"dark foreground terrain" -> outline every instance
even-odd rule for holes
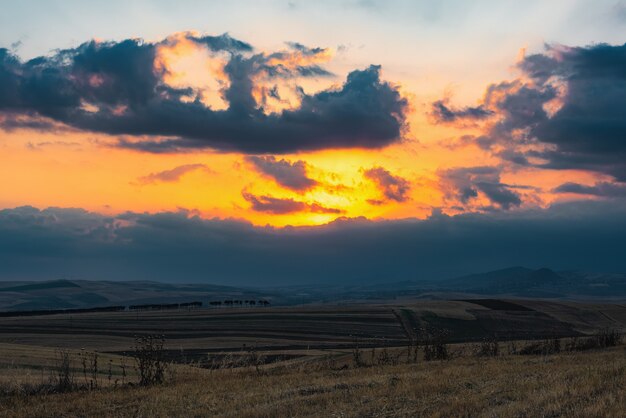
[[[142,416],[530,416],[624,416],[626,401],[626,352],[617,335],[626,331],[626,306],[617,304],[562,302],[522,299],[484,299],[432,301],[406,299],[386,303],[287,307],[241,307],[19,316],[0,318],[0,416]],[[149,352],[162,374],[157,379],[140,384],[144,374],[136,361],[143,344],[138,338],[151,334],[163,343]]]
[[[626,357],[623,346],[587,351],[525,356],[506,352],[490,357],[477,356],[470,348],[452,347],[450,359],[426,361],[421,357],[415,362],[383,362],[380,350],[374,355],[377,360],[358,366],[351,362],[352,354],[335,355],[334,360],[309,362],[285,362],[279,367],[241,367],[233,369],[208,370],[186,366],[170,366],[165,383],[143,386],[116,383],[111,385],[102,375],[102,383],[96,388],[82,388],[61,393],[29,393],[27,389],[13,389],[5,385],[0,404],[0,417],[198,417],[213,416],[236,417],[308,417],[312,416],[375,417],[411,417],[420,416],[445,417],[624,417],[626,401]]]

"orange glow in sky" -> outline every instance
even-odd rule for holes
[[[80,207],[103,213],[176,211],[181,209],[196,210],[204,217],[245,219],[257,225],[314,225],[328,223],[339,217],[364,217],[372,219],[426,218],[435,208],[450,214],[471,210],[480,211],[489,205],[489,197],[477,190],[471,204],[461,205],[449,189],[448,170],[455,167],[502,166],[502,161],[494,152],[481,148],[471,141],[464,142],[458,138],[481,135],[488,123],[440,124],[433,122],[428,105],[439,97],[415,93],[419,88],[438,76],[426,72],[424,76],[392,83],[409,102],[405,131],[400,141],[379,149],[333,149],[277,155],[276,159],[292,164],[304,163],[306,176],[314,186],[301,190],[289,189],[253,165],[243,153],[200,150],[156,154],[114,147],[116,136],[66,129],[40,131],[21,129],[3,131],[0,135],[0,176],[5,179],[0,196],[0,207],[35,206]],[[175,88],[191,88],[191,93],[180,97],[182,102],[198,101],[216,111],[228,109],[225,92],[231,84],[225,70],[230,56],[228,52],[215,52],[190,40],[188,32],[171,35],[157,47],[154,69],[165,85]],[[338,53],[333,49],[300,50],[296,47],[275,52],[256,51],[266,65],[274,66],[289,75],[276,78],[258,70],[252,78],[252,96],[266,115],[300,107],[299,90],[313,92],[325,89],[338,89],[344,74],[322,74],[318,77],[298,78],[291,75],[304,66],[316,66],[331,63]],[[604,178],[590,172],[503,167],[496,179],[524,199],[519,208],[544,207],[558,200],[572,198],[566,194],[555,194],[550,190],[567,181],[591,184]],[[481,99],[488,105],[496,106],[506,94],[523,87],[514,83],[507,91],[496,91]],[[298,208],[287,210],[261,210],[253,205],[276,201]],[[393,184],[389,186],[366,173],[377,169]],[[550,113],[557,112],[562,92],[546,105]],[[98,88],[106,81],[93,75],[88,81],[91,87]],[[98,112],[98,107],[86,101],[81,108],[88,112]],[[113,112],[122,116],[127,107],[119,105]]]

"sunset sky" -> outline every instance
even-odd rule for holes
[[[112,0],[107,2],[25,1],[5,3],[0,21],[0,162],[0,277],[7,280],[56,277],[209,281],[225,283],[287,282],[298,276],[309,281],[341,275],[351,280],[413,279],[426,276],[443,276],[511,265],[614,271],[626,269],[622,256],[626,234],[626,2],[614,1],[281,1],[181,2]]]

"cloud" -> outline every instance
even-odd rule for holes
[[[284,187],[298,192],[302,192],[310,189],[316,186],[318,182],[312,179],[307,176],[307,165],[305,161],[299,160],[295,162],[290,162],[284,159],[278,160],[273,156],[249,156],[245,159],[254,166],[257,171],[275,180],[280,185]]]
[[[622,183],[599,182],[594,185],[590,186],[572,182],[568,182],[561,185],[554,189],[553,192],[558,193],[569,193],[594,196],[603,197],[626,197],[626,184]]]
[[[492,204],[501,209],[507,210],[521,205],[522,201],[518,193],[512,190],[514,187],[500,182],[501,167],[479,166],[477,167],[463,167],[444,170],[440,172],[440,176],[443,189],[449,197],[457,200],[462,204],[467,206],[481,194]]]
[[[70,132],[74,130],[66,125],[49,119],[30,114],[18,114],[10,112],[4,113],[0,112],[0,128],[6,132],[11,132],[23,129],[39,131],[44,131],[49,133],[62,134]]]
[[[129,213],[107,216],[76,209],[53,208],[41,210],[30,207],[0,210],[0,280],[71,278],[114,280],[155,280],[256,286],[279,284],[324,283],[365,283],[417,279],[437,279],[517,265],[610,272],[626,272],[626,243],[622,235],[626,227],[626,208],[623,203],[596,201],[556,205],[546,211],[541,210],[458,215],[453,217],[437,214],[426,220],[368,221],[364,219],[343,219],[324,226],[279,228],[253,226],[248,223],[230,220],[204,220],[188,212],[147,214]]]
[[[587,47],[568,47],[560,45],[548,45],[545,52],[524,57],[517,65],[524,75],[516,80],[491,85],[487,90],[482,107],[495,113],[495,121],[487,127],[481,146],[492,150],[501,157],[515,164],[547,169],[574,169],[591,171],[611,175],[619,181],[626,181],[626,118],[624,112],[626,105],[626,45],[595,44]]]
[[[382,193],[386,201],[404,202],[409,199],[408,194],[411,187],[410,183],[405,179],[399,176],[392,175],[390,172],[382,167],[374,167],[364,171],[364,176],[375,183],[378,188]],[[375,204],[379,204],[383,202],[376,200],[370,200],[370,203]]]
[[[43,141],[41,142],[28,142],[26,145],[27,148],[34,151],[39,150],[45,147],[60,147],[79,148],[82,144],[78,142],[68,141]]]
[[[199,44],[203,44],[213,51],[228,51],[232,53],[235,52],[252,52],[254,48],[249,44],[231,37],[229,34],[226,33],[221,35],[215,36],[206,35],[200,36],[189,34],[188,33],[187,38]]]
[[[280,80],[307,77],[324,77],[332,75],[320,65],[331,57],[329,49],[309,48],[297,43],[288,44],[287,50],[270,53],[255,53],[251,45],[227,36],[200,36],[190,33],[183,33],[155,43],[132,39],[116,42],[87,42],[75,48],[60,50],[49,56],[41,56],[24,62],[7,49],[0,49],[0,112],[25,115],[62,123],[76,129],[128,137],[119,140],[117,146],[147,152],[175,152],[206,148],[247,153],[281,153],[332,148],[379,148],[401,140],[408,104],[395,86],[381,80],[380,65],[350,72],[342,85],[310,94],[296,85],[299,106],[268,113],[263,105],[268,96],[277,97],[277,90],[259,84]],[[225,110],[214,110],[201,101],[202,94],[192,86],[173,87],[163,82],[168,69],[156,63],[159,48],[185,41],[214,52],[224,52],[225,62],[222,76],[228,79],[220,93],[227,106]],[[48,129],[34,124],[33,129]]]
[[[433,102],[431,114],[437,123],[450,123],[459,120],[482,120],[488,118],[494,114],[494,112],[486,108],[482,105],[474,107],[455,108],[448,105],[447,101],[441,100]]]
[[[139,178],[137,183],[144,185],[167,182],[178,182],[182,176],[190,172],[200,170],[207,172],[213,172],[204,164],[195,163],[197,164],[189,164],[178,166],[172,169],[154,173]]]
[[[288,198],[277,198],[269,196],[257,196],[245,191],[242,194],[243,198],[251,204],[251,208],[258,212],[263,212],[278,215],[301,212],[307,212],[327,214],[339,214],[343,213],[342,210],[333,208],[328,208],[317,203],[307,203]]]
[[[546,166],[552,168],[575,168],[596,171],[612,175],[622,181],[626,180],[626,118],[623,111],[626,106],[626,45],[614,46],[601,44],[585,48],[550,48],[551,55],[536,55],[528,57],[521,65],[525,72],[543,85],[549,85],[550,79],[555,78],[566,82],[566,92],[562,100],[562,106],[553,116],[533,127],[532,133],[539,141],[557,146],[556,151],[545,152],[542,156],[549,160]]]

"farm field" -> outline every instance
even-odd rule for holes
[[[52,416],[111,417],[224,416],[236,417],[319,416],[425,416],[446,417],[469,416],[620,416],[626,397],[626,353],[624,345],[583,344],[601,330],[626,331],[626,307],[619,304],[595,304],[533,300],[492,299],[421,301],[408,299],[377,304],[325,305],[314,306],[109,312],[0,317],[0,416],[13,417]],[[138,385],[142,378],[137,337],[153,335],[164,344],[150,353],[163,368],[161,384]],[[430,335],[442,335],[438,344]],[[61,387],[62,375],[68,379],[65,387]]]
[[[105,416],[118,417],[218,416],[223,417],[333,416],[356,417],[378,416],[391,417],[420,416],[445,417],[526,417],[549,416],[590,417],[621,417],[626,399],[626,355],[623,345],[615,348],[581,353],[565,353],[541,356],[518,356],[505,354],[495,357],[458,356],[449,360],[360,367],[345,367],[329,366],[321,362],[286,364],[282,367],[255,369],[210,370],[178,366],[166,383],[155,386],[105,386],[97,390],[26,396],[4,396],[0,405],[0,417],[64,416],[99,417]]]
[[[272,348],[292,348],[331,347],[353,345],[355,341],[373,345],[402,345],[407,337],[406,328],[433,327],[447,329],[451,340],[456,342],[477,340],[497,334],[500,339],[516,339],[582,335],[604,327],[626,329],[626,305],[614,304],[593,304],[531,300],[506,301],[495,299],[477,299],[461,301],[408,301],[404,303],[302,306],[281,308],[238,308],[67,314],[0,318],[0,342],[108,351],[122,350],[128,348],[137,334],[162,334],[174,349],[240,349],[243,344]]]
[[[164,353],[169,361],[205,365],[224,356],[242,356],[252,350],[263,355],[266,362],[273,363],[286,360],[311,359],[348,352],[356,345],[363,348],[378,347],[405,347],[410,340],[419,338],[429,330],[445,330],[447,343],[457,343],[496,338],[503,341],[583,336],[607,327],[623,333],[626,329],[626,306],[615,304],[592,304],[527,300],[476,299],[460,301],[405,301],[401,303],[303,306],[297,307],[240,308],[68,314],[0,318],[0,345],[7,347],[29,347],[36,352],[41,349],[56,350],[61,349],[95,351],[108,356],[125,356],[132,352],[136,335],[158,335],[164,338]],[[35,372],[46,364],[31,365],[28,361],[22,364],[10,355],[11,360],[0,360],[3,367],[22,366]]]

